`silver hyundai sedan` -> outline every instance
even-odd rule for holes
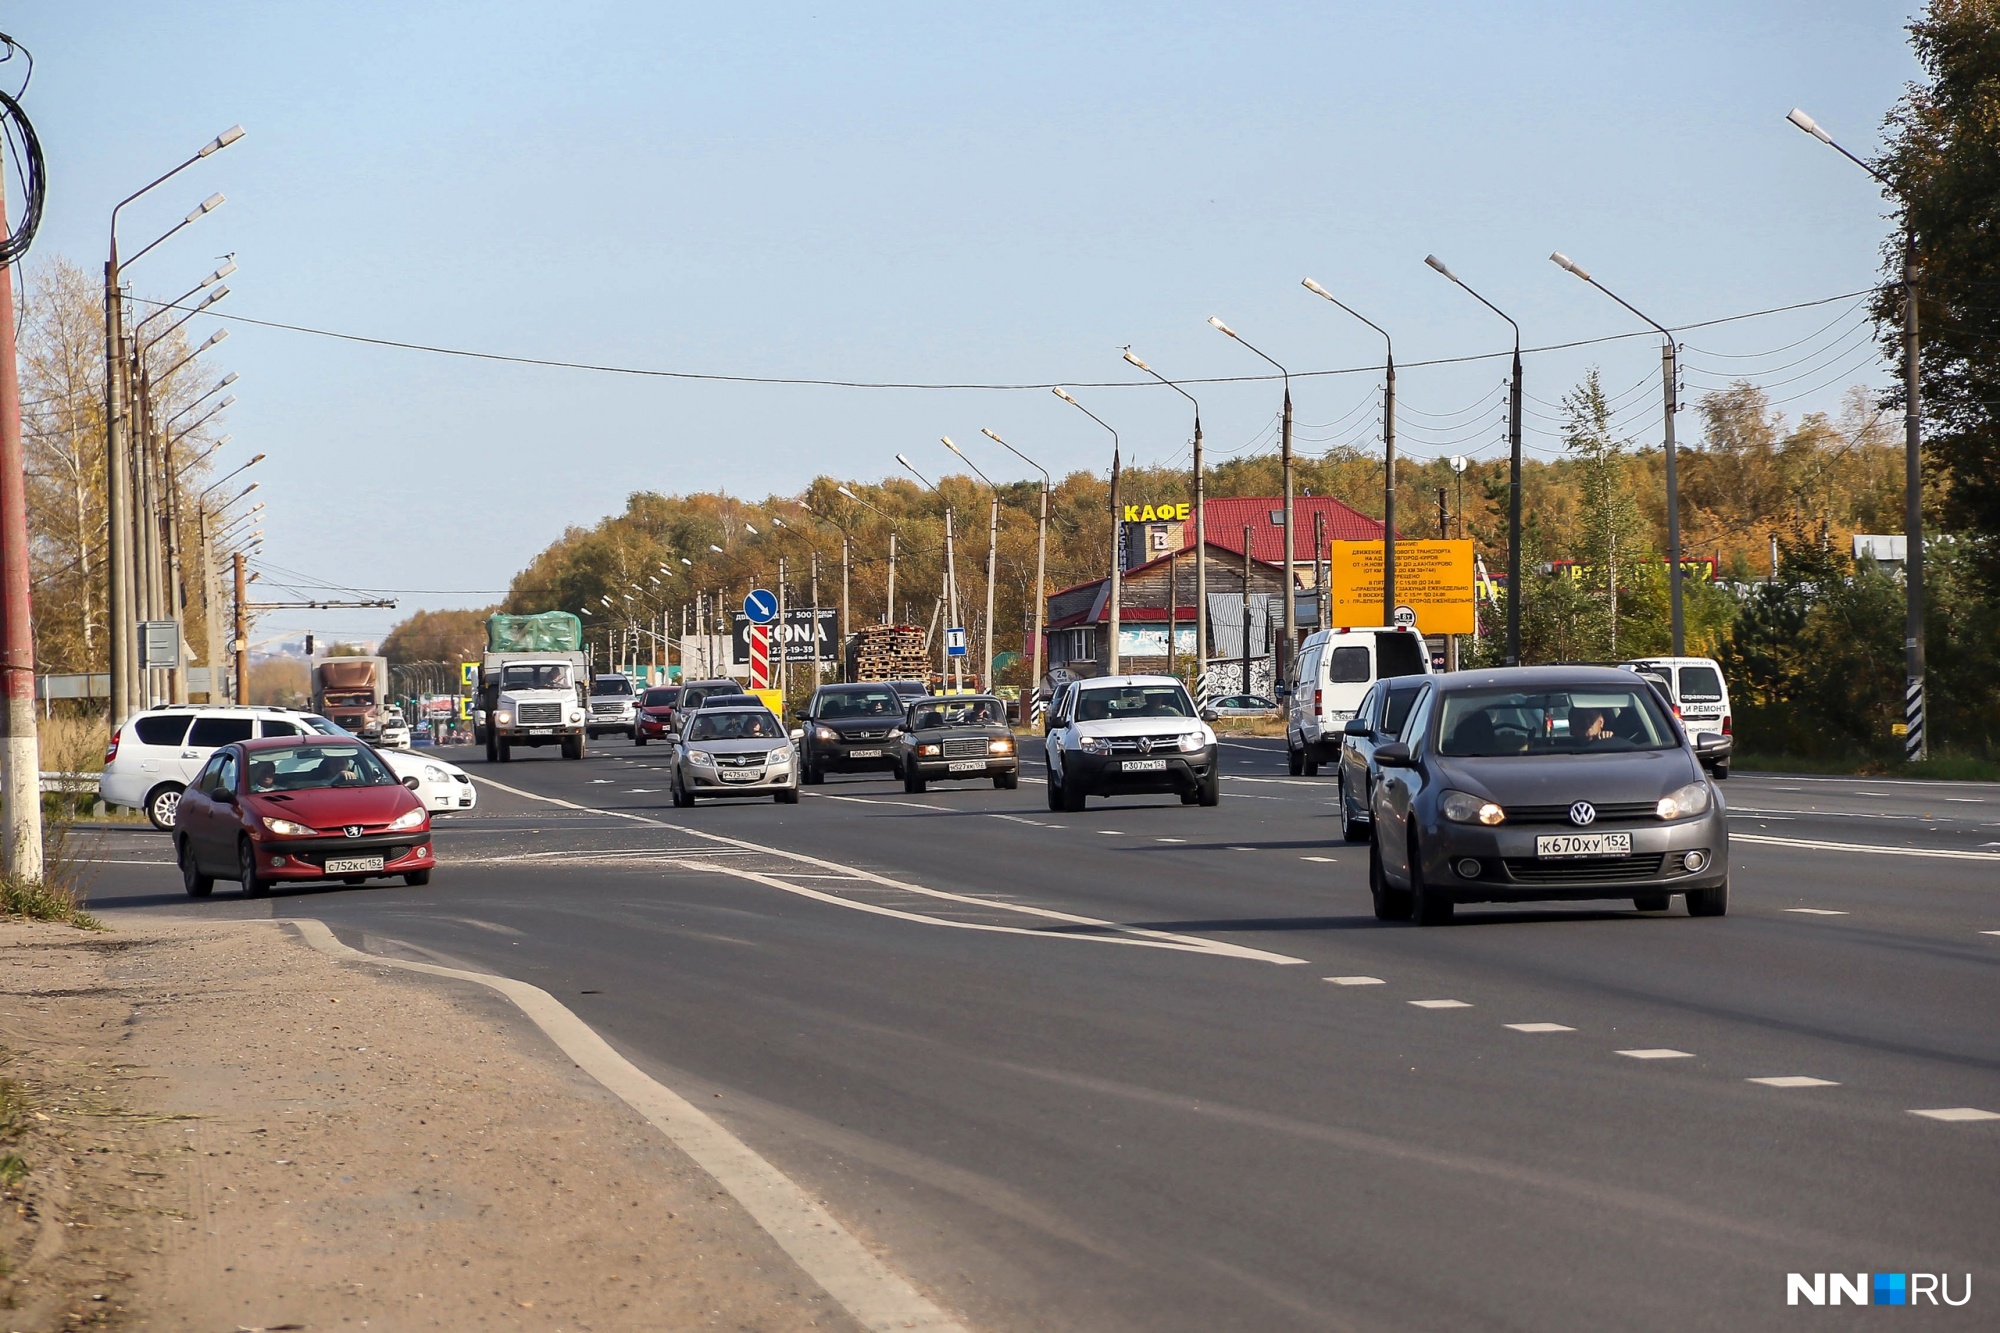
[[[1610,668],[1532,667],[1451,673],[1427,682],[1397,740],[1375,748],[1381,776],[1373,794],[1370,886],[1377,918],[1447,925],[1457,903],[1626,898],[1642,911],[1666,911],[1673,893],[1684,893],[1691,916],[1723,916],[1728,906],[1729,854],[1723,803],[1685,735],[1652,688],[1629,673]]]
[[[702,708],[688,716],[685,726],[676,739],[671,778],[674,806],[682,808],[692,807],[699,797],[769,796],[783,805],[798,803],[798,766],[791,742],[777,717],[762,706]]]

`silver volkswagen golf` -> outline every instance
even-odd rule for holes
[[[1684,894],[1691,916],[1722,916],[1729,900],[1729,851],[1724,806],[1684,732],[1650,686],[1623,670],[1584,667],[1531,667],[1452,673],[1426,683],[1398,738],[1373,752],[1381,774],[1373,793],[1370,886],[1378,918],[1448,924],[1458,903],[1625,898],[1642,911],[1666,910],[1674,893]]]
[[[798,803],[798,764],[793,746],[780,721],[767,709],[760,706],[704,708],[690,715],[676,740],[671,776],[674,805],[681,808],[693,806],[699,797],[769,796],[783,805]]]

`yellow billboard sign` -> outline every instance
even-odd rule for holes
[[[1469,540],[1397,541],[1395,605],[1414,610],[1417,630],[1427,635],[1472,633],[1475,625],[1473,543]],[[1379,541],[1332,541],[1330,546],[1330,627],[1376,625],[1382,622],[1383,588],[1383,543]]]
[[[1124,520],[1129,523],[1165,521],[1187,522],[1190,518],[1192,507],[1188,502],[1177,504],[1146,505],[1124,504]]]

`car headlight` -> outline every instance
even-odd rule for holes
[[[789,762],[792,753],[790,747],[786,747],[770,750],[767,755],[767,764],[784,764]]]
[[[498,710],[493,715],[493,719],[496,724],[503,727],[510,725],[513,719],[511,712],[504,710]]]
[[[585,719],[585,713],[581,710],[572,710],[569,716],[570,723],[582,723]]]
[[[1002,756],[1014,753],[1015,746],[1012,738],[997,738],[989,741],[988,750],[990,755]]]
[[[689,761],[698,766],[714,766],[714,756],[708,752],[699,750],[689,750],[688,755]]]
[[[1183,734],[1178,742],[1178,749],[1183,752],[1192,753],[1206,748],[1207,742],[1206,737],[1200,732]]]
[[[1658,817],[1669,820],[1701,814],[1709,809],[1712,797],[1707,783],[1698,781],[1682,787],[1659,801],[1656,808]]]
[[[1460,791],[1448,790],[1442,796],[1441,811],[1447,820],[1465,824],[1498,825],[1505,820],[1505,812],[1499,805],[1489,800]]]
[[[408,811],[391,822],[387,827],[389,831],[403,831],[421,826],[427,817],[426,812],[421,806]]]
[[[823,742],[834,742],[838,740],[838,734],[831,728],[824,726],[816,726],[813,732],[814,739]]]
[[[437,782],[449,782],[449,775],[443,770],[431,765],[426,765],[424,769],[425,778],[430,781]]]
[[[904,730],[899,727],[891,727],[886,733],[886,739],[893,741],[898,740],[904,735]]]
[[[1095,755],[1102,755],[1109,754],[1111,749],[1110,741],[1105,738],[1085,736],[1079,738],[1078,746],[1082,752]]]
[[[916,746],[918,755],[929,757],[941,755],[941,745],[934,743],[926,743]]]
[[[288,820],[265,817],[261,820],[269,831],[280,836],[313,836],[317,833],[316,829]]]

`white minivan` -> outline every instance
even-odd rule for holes
[[[255,736],[307,734],[286,710],[224,705],[168,705],[138,713],[113,734],[106,752],[99,793],[106,804],[144,810],[155,829],[172,829],[181,793],[214,749]]]
[[[1336,763],[1343,743],[1345,723],[1353,717],[1368,689],[1381,679],[1431,673],[1430,653],[1423,636],[1412,627],[1329,628],[1307,636],[1298,654],[1285,699],[1288,767],[1291,774],[1316,774],[1321,763]]]
[[[1717,778],[1727,778],[1733,753],[1733,720],[1728,692],[1720,664],[1714,659],[1702,657],[1661,657],[1629,660],[1620,666],[1659,674],[1670,686],[1671,699],[1690,738],[1720,735],[1721,741],[1697,742],[1697,752],[1703,765]]]

